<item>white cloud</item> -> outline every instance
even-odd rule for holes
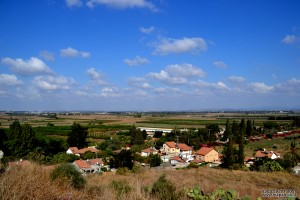
[[[183,84],[187,83],[187,79],[183,77],[174,77],[170,76],[170,74],[164,70],[162,70],[158,73],[149,73],[147,76],[151,78],[167,84]]]
[[[149,34],[153,32],[155,28],[152,26],[148,28],[141,27],[141,28],[138,29],[143,33],[148,34]]]
[[[165,55],[172,53],[177,53],[175,54],[182,53],[196,53],[201,51],[205,51],[207,50],[207,46],[206,42],[203,38],[197,37],[199,38],[185,38],[187,37],[180,39],[163,39],[157,44],[155,46],[154,54]]]
[[[222,68],[224,69],[228,67],[227,66],[224,62],[220,61],[214,61],[213,64],[215,67]]]
[[[79,57],[86,58],[90,57],[90,53],[88,52],[82,52],[75,49],[71,47],[67,47],[69,48],[63,49],[60,50],[62,58],[63,57]]]
[[[128,84],[133,87],[145,89],[150,89],[151,87],[151,85],[147,82],[145,78],[132,77],[128,79]]]
[[[188,77],[203,77],[207,74],[200,68],[196,68],[198,67],[191,65],[193,64],[189,64],[185,63],[187,64],[178,64],[168,65],[166,68],[166,72],[168,72],[171,76]]]
[[[12,71],[13,71],[18,74],[24,75],[24,76],[28,75],[37,74],[49,74],[53,73],[51,69],[41,60],[35,57],[32,57],[28,60],[24,60],[20,58],[15,59],[7,58],[2,58],[2,63],[3,63],[11,67]]]
[[[135,8],[145,8],[149,9],[154,12],[158,10],[157,9],[156,6],[152,3],[146,0],[88,0],[86,5],[91,8],[95,7],[97,5],[106,5],[106,6],[120,9]]]
[[[97,70],[93,68],[89,68],[86,72],[88,76],[89,76],[92,81],[92,84],[100,85],[104,85],[108,83],[104,80],[104,74],[103,76],[102,72],[98,71],[95,71]]]
[[[296,95],[294,94],[299,95],[300,93],[300,80],[295,78],[293,78],[289,80],[285,83],[281,83],[274,86],[276,90],[280,94],[289,94]]]
[[[66,0],[66,3],[68,7],[78,7],[82,6],[82,1],[80,0]]]
[[[236,76],[231,76],[227,79],[231,82],[234,83],[240,83],[245,81],[246,79],[244,77]]]
[[[112,97],[118,97],[122,95],[119,93],[119,89],[116,87],[104,87],[103,89],[102,87],[100,94],[97,96],[103,97],[107,97],[105,98]]]
[[[251,83],[252,89],[255,91],[253,92],[264,94],[264,93],[268,93],[272,91],[274,88],[273,86],[269,86],[264,83]]]
[[[41,51],[39,55],[41,56],[39,57],[41,57],[48,61],[54,61],[55,60],[54,55],[54,54],[45,50],[43,51]]]
[[[139,56],[136,56],[135,58],[131,60],[129,59],[124,59],[124,60],[123,62],[128,65],[131,66],[136,66],[145,64],[149,63],[149,60],[147,58],[143,58]]]
[[[49,76],[39,76],[35,77],[33,81],[32,81],[34,86],[39,89],[42,90],[48,91],[63,90],[68,90],[72,89],[72,85],[76,84],[75,83],[75,81],[71,78],[67,78],[63,76],[51,76],[47,75]]]
[[[22,81],[21,80],[17,80],[19,79],[14,75],[4,74],[0,74],[0,86],[3,85],[10,86],[14,86],[21,85],[22,83]]]
[[[199,80],[195,82],[193,82],[190,84],[196,86],[198,91],[203,91],[213,93],[214,93],[216,89],[218,91],[223,90],[229,90],[231,89],[227,87],[225,83],[220,81],[216,83],[211,83],[200,80]]]
[[[283,43],[289,45],[297,43],[299,39],[294,35],[286,35],[282,40]]]

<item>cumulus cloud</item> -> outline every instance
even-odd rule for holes
[[[147,74],[147,77],[168,84],[184,84],[188,83],[188,78],[197,77],[204,77],[206,74],[202,69],[192,65],[193,64],[172,64],[174,65],[169,65],[163,70],[162,70],[158,73],[154,73],[154,72]]]
[[[283,43],[289,45],[291,45],[297,43],[299,39],[298,40],[297,36],[293,35],[286,35],[282,40]]]
[[[2,63],[3,63],[11,67],[11,70],[18,74],[25,76],[31,75],[34,74],[49,74],[53,73],[51,69],[41,60],[35,57],[32,57],[28,60],[24,60],[20,58],[15,59],[9,58],[2,58]]]
[[[231,76],[227,79],[231,82],[234,83],[240,83],[245,81],[246,79],[244,77],[236,76]]]
[[[63,57],[79,57],[86,58],[90,57],[90,53],[88,52],[79,51],[71,47],[67,47],[69,48],[63,49],[60,50],[62,58]]]
[[[254,92],[263,94],[271,92],[274,88],[273,86],[269,86],[264,83],[260,83],[256,82],[257,83],[251,83],[252,88],[254,91]]]
[[[145,78],[133,77],[132,77],[128,79],[128,84],[131,86],[136,88],[149,89],[151,88],[151,85],[147,82]]]
[[[150,73],[147,75],[148,77],[161,82],[168,84],[182,84],[187,83],[187,79],[183,77],[174,77],[170,76],[170,74],[164,70],[162,70],[158,73]]]
[[[166,72],[168,72],[171,76],[188,77],[203,77],[207,74],[200,68],[196,68],[198,67],[191,65],[193,64],[189,64],[185,63],[187,64],[178,64],[168,65],[166,68]]]
[[[82,1],[80,0],[65,0],[68,7],[78,7],[82,6]]]
[[[207,46],[206,42],[202,37],[186,38],[187,37],[180,39],[173,39],[167,38],[169,39],[163,39],[156,44],[155,43],[155,47],[154,54],[163,55],[165,55],[173,53],[177,54],[182,53],[195,53],[207,50]]]
[[[54,55],[54,54],[45,50],[43,51],[41,51],[39,55],[41,56],[39,57],[41,57],[48,61],[54,61],[55,60]]]
[[[220,68],[224,69],[228,67],[227,66],[224,62],[220,61],[214,61],[213,64],[214,66]]]
[[[145,64],[149,63],[149,60],[146,58],[145,58],[138,56],[134,57],[136,58],[129,60],[131,59],[124,59],[124,60],[123,62],[128,65],[131,66],[136,66]]]
[[[66,90],[70,90],[75,83],[75,82],[72,78],[68,78],[63,76],[56,75],[58,76],[52,76],[48,75],[46,76],[38,76],[34,78],[32,82],[34,86],[38,89],[47,91]]]
[[[4,74],[0,74],[0,86],[3,85],[10,86],[14,86],[21,85],[22,83],[22,81],[21,80],[17,80],[19,79],[14,75]]]
[[[104,87],[103,89],[102,87],[100,94],[97,96],[106,97],[118,97],[122,95],[119,93],[119,89],[116,87]]]
[[[153,32],[155,28],[152,26],[148,28],[141,27],[141,28],[138,29],[143,33],[148,34],[149,34]]]
[[[92,82],[92,84],[100,85],[104,85],[108,83],[104,80],[104,74],[103,76],[102,72],[98,71],[97,70],[93,68],[89,68],[86,72],[87,74],[90,78]]]
[[[88,7],[93,8],[97,5],[103,5],[119,9],[136,8],[146,8],[154,12],[158,10],[154,4],[149,1],[145,0],[88,0],[86,4]]]

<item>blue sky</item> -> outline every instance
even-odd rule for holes
[[[79,0],[33,0],[29,1],[9,0],[1,0],[0,5],[0,110],[93,110],[110,111],[121,110],[152,111],[171,110],[175,111],[217,109],[281,109],[300,108],[300,0],[247,0],[243,1],[201,0]]]

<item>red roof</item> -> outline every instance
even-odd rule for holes
[[[208,154],[210,151],[215,150],[213,148],[207,147],[203,147],[197,151],[196,154],[200,155],[204,155],[204,156]]]
[[[176,146],[175,142],[171,141],[167,142],[164,143],[171,148],[176,148]]]
[[[103,164],[102,158],[97,158],[95,159],[91,159],[90,162],[93,166],[94,165],[99,164],[99,165]]]
[[[183,151],[188,151],[192,150],[192,147],[189,146],[184,143],[181,143],[177,145],[178,147],[179,148]]]
[[[149,153],[157,152],[158,151],[154,148],[148,148],[143,150],[142,151],[142,152]]]
[[[184,162],[179,156],[175,156],[171,159],[174,160],[175,160],[179,162]]]
[[[79,149],[76,147],[69,147],[70,151],[71,150],[73,154],[83,154],[88,151],[90,151],[94,153],[98,152],[100,150],[95,149],[97,148],[91,147],[87,148]]]
[[[88,161],[82,160],[75,160],[76,165],[81,169],[84,168],[90,168],[90,165],[86,162]]]

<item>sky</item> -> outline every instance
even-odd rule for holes
[[[300,109],[300,0],[188,0],[32,0],[28,1],[12,0],[0,0],[0,110],[57,111],[79,110],[94,111],[193,111],[227,109],[249,110],[256,109]]]

